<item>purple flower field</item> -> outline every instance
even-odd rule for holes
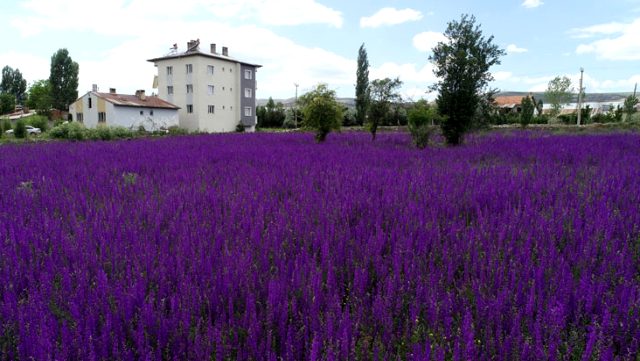
[[[640,351],[640,134],[574,135],[517,132],[471,137],[463,147],[415,149],[406,133],[383,133],[372,143],[368,133],[331,134],[325,144],[316,144],[311,134],[227,134],[106,142],[65,142],[0,146],[0,360],[12,360],[496,360],[636,360]]]

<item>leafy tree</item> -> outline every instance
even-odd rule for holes
[[[5,66],[2,70],[2,81],[0,84],[0,93],[7,93],[13,95],[13,96],[18,104],[22,104],[25,95],[27,83],[23,77],[19,69],[15,69],[15,70],[8,66]]]
[[[546,89],[545,94],[545,98],[547,102],[551,105],[551,116],[556,117],[559,115],[562,108],[562,105],[570,102],[572,98],[573,89],[571,85],[571,81],[568,77],[564,76],[563,77],[557,76],[548,83],[547,91]]]
[[[359,125],[364,125],[370,102],[369,85],[369,65],[367,52],[363,43],[359,49],[358,55],[357,66],[356,99],[356,123]]]
[[[27,135],[26,125],[23,119],[18,119],[14,128],[14,133],[13,133],[16,138],[25,138]]]
[[[282,127],[284,121],[286,117],[284,105],[281,102],[275,103],[273,99],[270,97],[267,103],[264,107],[258,107],[257,111],[258,123],[260,127],[269,128],[276,128]]]
[[[60,49],[51,57],[51,68],[49,81],[51,88],[51,92],[54,108],[62,110],[68,110],[68,106],[78,98],[78,78],[79,68],[78,63],[74,62],[66,49]]]
[[[463,134],[470,128],[475,115],[484,90],[493,77],[489,71],[491,66],[500,64],[500,58],[506,52],[493,43],[493,36],[485,38],[474,16],[462,15],[460,21],[453,21],[449,23],[444,34],[446,41],[438,43],[429,59],[434,65],[434,73],[440,80],[432,87],[439,92],[436,101],[439,113],[446,117],[442,125],[442,132],[448,144],[456,145],[461,143]]]
[[[369,89],[371,102],[369,109],[368,127],[372,135],[372,139],[375,140],[377,129],[380,123],[384,123],[390,112],[391,104],[400,101],[401,97],[398,92],[402,84],[399,78],[394,79],[386,78],[384,79],[375,79],[370,85]]]
[[[15,98],[15,96],[9,93],[1,93],[0,96],[0,114],[4,114],[13,112],[15,108],[16,103]]]
[[[626,116],[626,119],[629,120],[632,115],[637,112],[636,106],[639,102],[638,98],[634,95],[630,95],[626,97],[623,105],[623,111]]]
[[[29,94],[27,104],[31,109],[35,109],[38,113],[43,114],[47,114],[51,108],[52,104],[51,87],[48,80],[38,80],[32,84],[29,90]]]
[[[408,128],[415,145],[420,149],[424,148],[428,145],[429,139],[433,131],[433,127],[437,122],[438,124],[442,121],[442,117],[438,114],[437,110],[432,107],[430,107],[426,100],[420,100],[414,104],[414,105],[408,112]]]
[[[533,118],[535,107],[534,103],[530,96],[526,96],[522,98],[521,103],[522,110],[520,116],[520,123],[523,128],[527,127],[531,122]]]
[[[323,142],[331,130],[339,130],[342,119],[342,107],[336,100],[335,91],[328,89],[327,84],[319,84],[311,91],[300,97],[299,101],[302,106],[302,110],[304,117],[305,125],[310,128],[316,130],[316,141]]]

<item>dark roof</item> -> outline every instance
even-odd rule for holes
[[[241,61],[231,57],[219,54],[207,53],[198,50],[194,51],[189,51],[181,53],[171,54],[164,56],[150,59],[146,60],[153,63],[163,60],[178,58],[182,58],[194,56],[202,56],[210,58],[218,59],[241,64],[251,66],[258,68],[262,67],[262,65],[254,64],[246,62]]]
[[[139,96],[132,95],[108,93],[91,92],[98,97],[102,98],[111,103],[118,106],[137,107],[153,108],[176,109],[180,109],[178,106],[163,100],[156,96],[145,96],[143,101]]]

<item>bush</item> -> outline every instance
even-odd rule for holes
[[[245,128],[244,126],[241,122],[237,124],[235,131],[239,133],[241,133],[245,132]]]
[[[44,116],[36,115],[38,116],[34,116],[26,118],[26,124],[28,124],[34,127],[39,128],[42,132],[46,132],[49,129],[48,124],[48,118]]]
[[[171,135],[186,135],[189,133],[187,129],[182,128],[178,126],[170,126],[168,129],[168,134]]]
[[[423,149],[428,145],[430,137],[434,130],[433,124],[441,124],[444,118],[436,112],[435,108],[429,107],[425,101],[420,101],[408,112],[408,128],[414,143],[419,149]]]
[[[68,123],[63,123],[59,125],[52,128],[48,133],[50,138],[59,139],[82,140],[88,138],[88,133],[85,127],[81,124],[77,122],[70,122]]]
[[[122,139],[133,138],[135,134],[131,130],[121,126],[115,126],[117,127],[113,127],[109,128],[114,139]]]
[[[17,121],[14,129],[14,133],[13,133],[16,138],[25,138],[27,135],[26,125],[23,119],[18,119],[18,121]]]
[[[13,128],[9,119],[3,119],[0,125],[0,129],[4,135],[4,132]]]

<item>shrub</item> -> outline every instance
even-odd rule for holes
[[[184,135],[188,134],[188,130],[180,127],[178,126],[170,126],[168,129],[168,134],[171,135]]]
[[[26,125],[23,119],[18,119],[18,121],[17,121],[14,129],[14,133],[13,133],[16,138],[24,138],[27,136]]]
[[[112,127],[110,128],[112,136],[115,139],[122,139],[133,138],[135,134],[131,130],[121,126],[115,126],[117,127]]]
[[[5,119],[2,120],[0,124],[0,130],[1,130],[3,134],[8,130],[13,128],[10,120],[5,118]]]
[[[245,132],[245,128],[244,126],[241,122],[237,124],[235,131],[239,133],[241,133]]]
[[[52,128],[48,133],[50,138],[59,139],[82,140],[88,138],[88,134],[87,130],[81,123],[75,122],[69,122],[67,123],[63,123],[59,125]]]
[[[443,122],[443,117],[437,113],[437,111],[433,108],[428,106],[425,100],[416,104],[408,113],[408,128],[414,143],[419,149],[423,149],[428,145],[430,137],[434,130],[431,124],[439,124]]]
[[[48,121],[47,117],[39,115],[35,116],[31,116],[33,117],[26,118],[26,124],[28,124],[34,127],[39,128],[42,132],[46,132],[49,128],[48,125]]]

